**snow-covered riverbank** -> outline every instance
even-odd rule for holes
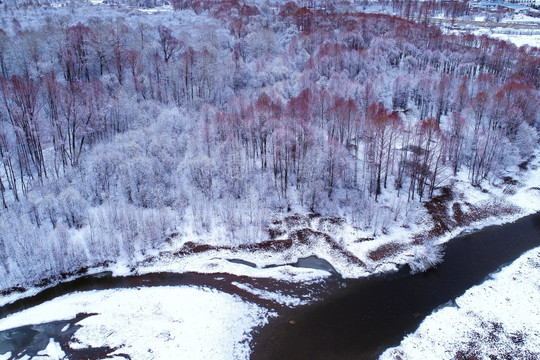
[[[127,355],[132,359],[248,359],[250,351],[249,342],[251,338],[250,331],[255,327],[265,324],[270,313],[265,309],[234,296],[207,288],[185,287],[154,287],[146,288],[123,289],[75,293],[58,298],[0,320],[0,331],[29,324],[37,324],[74,318],[78,313],[96,313],[77,323],[81,328],[75,332],[73,339],[68,343],[61,346],[77,349],[106,347],[112,349],[111,358],[122,359]],[[32,359],[64,359],[66,352],[52,338],[48,347]],[[15,354],[0,354],[0,359],[17,358],[31,358]]]
[[[374,233],[353,226],[342,219],[315,216],[305,213],[298,213],[274,222],[273,232],[277,235],[271,240],[251,246],[237,247],[221,247],[216,244],[194,243],[190,237],[174,238],[165,249],[158,249],[146,259],[142,259],[135,268],[132,263],[119,261],[105,266],[90,269],[89,273],[98,273],[102,271],[112,271],[115,276],[161,272],[174,272],[225,273],[256,278],[270,278],[291,282],[315,281],[330,276],[330,272],[320,269],[296,267],[290,265],[300,258],[314,255],[329,262],[341,276],[351,278],[362,277],[394,270],[400,265],[407,263],[420,270],[440,260],[439,247],[462,232],[510,222],[540,210],[540,151],[537,150],[526,165],[509,167],[498,180],[486,181],[479,187],[471,186],[466,173],[460,171],[453,184],[451,197],[437,202],[437,214],[430,214],[422,202],[414,202],[403,206],[411,206],[404,216],[389,220],[385,233]],[[44,288],[35,287],[20,293],[16,292],[0,298],[0,305],[33,295]],[[389,196],[380,198],[379,208],[387,210],[395,200]],[[435,220],[443,221],[447,229],[433,234],[436,225]],[[418,237],[425,239],[419,242]]]
[[[345,278],[362,277],[394,270],[400,265],[409,264],[420,271],[441,260],[438,246],[445,243],[464,231],[470,231],[492,225],[498,225],[511,222],[540,210],[540,153],[538,149],[528,162],[508,168],[498,179],[483,182],[481,186],[471,186],[465,171],[460,172],[453,182],[450,195],[441,195],[430,207],[418,202],[403,204],[411,208],[393,219],[386,217],[387,226],[384,232],[373,233],[372,229],[364,229],[354,226],[340,218],[330,218],[304,213],[296,213],[275,221],[270,231],[277,234],[271,241],[249,247],[228,248],[191,243],[189,238],[182,239],[170,249],[151,261],[142,263],[137,269],[137,273],[146,273],[160,271],[182,272],[193,271],[208,273],[222,272],[255,277],[268,277],[297,282],[324,277],[331,274],[323,270],[299,268],[286,265],[302,257],[313,255],[326,260]],[[390,195],[382,198],[378,205],[383,213],[396,204],[397,200]],[[120,266],[114,268],[116,275],[129,273],[129,268]],[[230,262],[231,258],[251,262],[252,266]],[[446,228],[441,230],[437,222],[441,222]],[[284,266],[267,267],[280,264]]]
[[[474,358],[479,359],[498,358],[535,359],[540,357],[540,310],[537,306],[540,302],[540,247],[526,252],[517,260],[494,275],[482,284],[472,288],[463,295],[456,299],[455,303],[438,310],[424,320],[416,332],[406,337],[398,347],[387,350],[379,359],[383,360],[444,359]]]

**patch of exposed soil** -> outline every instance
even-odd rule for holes
[[[173,255],[178,256],[183,256],[205,252],[211,251],[226,250],[249,250],[254,251],[258,250],[271,251],[283,251],[291,248],[294,242],[290,239],[285,239],[283,240],[270,240],[259,243],[253,244],[244,244],[233,247],[227,246],[214,246],[206,244],[198,244],[191,242],[187,242],[183,245],[181,249],[173,253]]]
[[[492,203],[482,204],[482,206],[476,206],[466,202],[463,203],[468,209],[467,213],[462,210],[462,206],[458,203],[454,203],[452,207],[454,214],[454,219],[457,226],[467,226],[476,221],[482,220],[492,216],[513,214],[519,211],[519,208],[512,205],[496,203]]]
[[[0,291],[0,295],[5,296],[15,293],[22,293],[26,291],[27,289],[23,287],[17,286]]]
[[[391,243],[384,244],[373,250],[369,252],[368,257],[373,261],[377,261],[394,256],[408,247],[404,244],[400,244],[395,242],[389,242]]]
[[[191,254],[204,252],[212,250],[217,250],[226,249],[226,247],[220,247],[204,244],[197,244],[193,242],[189,241],[183,245],[181,249],[174,253],[174,255],[178,256],[182,256]]]
[[[332,237],[328,236],[324,238],[330,245],[333,250],[338,252],[343,256],[351,263],[364,267],[366,266],[364,262],[352,253],[341,246],[332,238]]]
[[[455,220],[457,224],[463,224],[465,221],[466,216],[465,215],[461,207],[460,203],[456,202],[454,203],[453,203],[452,207],[454,219]]]
[[[272,240],[277,238],[285,234],[285,232],[283,229],[277,228],[269,228],[268,231],[269,236]]]
[[[415,243],[422,243],[426,236],[431,238],[433,237],[440,236],[449,231],[454,224],[453,220],[448,213],[448,207],[449,203],[454,197],[452,190],[448,187],[441,188],[441,195],[435,196],[429,201],[425,203],[425,207],[432,218],[433,223],[433,227],[427,234],[419,236],[415,238]]]
[[[433,227],[426,233],[415,235],[413,244],[422,244],[428,239],[438,237],[449,231],[457,226],[467,226],[476,221],[482,220],[493,216],[514,214],[520,209],[512,205],[495,202],[483,203],[478,206],[465,202],[462,203],[457,201],[450,204],[454,198],[453,194],[450,188],[442,188],[442,194],[433,198],[424,204],[433,221]],[[512,188],[518,182],[511,177],[507,177],[502,180]],[[450,207],[452,211],[449,211]]]
[[[312,239],[317,238],[323,238],[327,235],[317,231],[315,231],[309,228],[301,228],[303,229],[293,231],[290,235],[290,237],[293,241],[303,245],[306,245],[310,243]]]
[[[326,218],[321,218],[319,219],[318,228],[319,230],[336,229],[341,229],[345,224],[345,219],[337,217],[324,217]]]
[[[520,332],[512,333],[507,332],[505,328],[500,323],[490,322],[481,322],[481,331],[475,331],[471,339],[468,343],[464,343],[462,348],[455,352],[454,359],[459,360],[488,359],[513,359],[536,360],[538,355],[530,351],[524,346],[527,335]]]
[[[236,250],[249,250],[254,251],[258,250],[279,252],[284,251],[290,249],[293,245],[293,241],[290,239],[286,239],[282,240],[270,240],[255,244],[247,244],[241,245],[231,249]]]
[[[504,184],[510,185],[514,185],[514,186],[518,184],[518,181],[509,176],[506,176],[502,178]]]
[[[293,215],[285,217],[284,220],[285,225],[290,229],[290,228],[297,227],[309,227],[310,225],[310,218],[307,216],[299,214],[293,214]]]
[[[528,169],[530,162],[536,158],[537,157],[533,154],[525,161],[519,164],[518,166],[520,170],[524,171],[528,170]]]
[[[361,238],[357,238],[359,239],[355,240],[355,243],[359,243],[367,241],[371,241],[375,239],[374,237],[365,237]]]

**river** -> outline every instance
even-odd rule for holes
[[[31,307],[56,297],[76,291],[149,286],[161,286],[202,285],[238,295],[247,301],[261,301],[248,292],[230,284],[234,282],[250,283],[256,287],[284,291],[293,294],[316,294],[322,300],[313,304],[293,309],[284,307],[276,308],[276,304],[260,304],[277,311],[280,315],[254,334],[252,359],[376,359],[386,348],[397,345],[405,335],[415,330],[423,319],[438,307],[451,302],[471,287],[482,282],[490,274],[519,257],[524,252],[540,245],[540,213],[500,226],[491,226],[476,232],[458,237],[447,243],[444,262],[424,273],[410,275],[408,268],[404,267],[397,273],[365,279],[341,279],[333,276],[324,282],[308,285],[299,284],[295,285],[274,280],[254,279],[226,274],[178,274],[164,273],[122,277],[113,277],[108,273],[85,277],[56,286],[31,297],[0,307],[0,317]],[[44,326],[32,326],[0,332],[0,349],[7,350],[13,348],[14,353],[19,353],[24,347],[30,354],[37,352],[63,323],[51,323]],[[71,319],[66,322],[74,325],[77,319]],[[106,356],[109,350],[104,347],[102,355]],[[38,347],[32,338],[40,341]]]
[[[293,309],[283,316],[272,321],[255,337],[256,344],[252,356],[252,360],[275,359],[359,359],[376,359],[387,348],[398,345],[405,335],[414,331],[425,317],[438,307],[453,301],[471,287],[484,281],[489,275],[517,258],[524,252],[540,245],[540,214],[534,214],[509,224],[488,227],[476,232],[455,238],[447,244],[444,262],[424,273],[409,275],[406,268],[396,274],[382,277],[346,281],[347,287],[337,290],[325,300],[308,307]]]

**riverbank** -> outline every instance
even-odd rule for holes
[[[249,359],[249,344],[252,327],[264,325],[271,314],[268,310],[230,294],[205,287],[170,287],[162,286],[82,292],[66,295],[0,320],[0,359],[22,358],[45,359],[100,359],[104,358],[123,359],[165,359],[173,357],[187,359]],[[54,327],[54,323],[60,320],[77,318],[82,313],[89,315],[63,325]],[[24,325],[30,325],[36,336],[23,336]],[[75,326],[75,330],[67,338],[61,335]],[[2,330],[17,328],[6,335]]]
[[[440,189],[434,198],[426,202],[408,202],[389,191],[374,204],[380,210],[374,211],[379,219],[372,219],[368,226],[355,226],[345,217],[330,217],[304,212],[294,212],[274,219],[268,231],[269,240],[245,246],[227,247],[191,241],[189,237],[179,237],[173,240],[170,248],[162,251],[153,258],[142,261],[136,266],[136,273],[145,273],[161,271],[182,272],[194,271],[205,273],[221,272],[254,277],[266,277],[295,282],[320,279],[329,275],[329,271],[294,267],[287,265],[301,258],[314,255],[327,261],[343,278],[357,278],[394,271],[408,263],[414,271],[423,271],[442,260],[442,245],[462,232],[473,231],[487,226],[508,223],[540,210],[540,151],[537,150],[527,161],[508,169],[497,178],[483,182],[481,186],[471,186],[465,171],[458,172],[450,187]],[[130,269],[118,265],[114,270],[117,275],[126,274]],[[242,260],[233,263],[231,259]]]
[[[110,271],[62,283],[42,291],[37,295],[21,299],[0,308],[0,359],[16,358],[55,359],[86,360],[90,359],[115,358],[150,359],[189,354],[186,358],[195,359],[248,359],[253,330],[262,327],[267,321],[290,308],[311,302],[334,291],[327,286],[340,287],[339,282],[319,282],[291,283],[265,278],[260,279],[227,274],[173,273],[157,273],[120,277],[113,277]],[[207,353],[207,337],[212,337],[212,356]],[[230,328],[243,329],[241,338],[238,332],[230,334]],[[209,305],[206,299],[209,292],[215,298]],[[142,326],[152,329],[151,333],[145,330],[141,331]],[[188,324],[179,327],[178,322]],[[238,306],[230,306],[231,301]]]
[[[152,259],[141,262],[136,268],[138,273],[162,271],[180,272],[193,271],[207,273],[222,272],[255,277],[269,277],[292,282],[299,282],[328,276],[329,272],[318,269],[295,268],[287,265],[300,258],[314,255],[327,261],[343,278],[356,278],[395,271],[402,265],[409,264],[414,271],[422,271],[442,261],[442,245],[462,232],[477,230],[486,226],[508,223],[540,210],[540,151],[537,150],[527,161],[508,169],[492,180],[483,182],[481,186],[471,186],[465,171],[459,172],[449,187],[442,188],[432,200],[425,202],[413,201],[409,203],[389,191],[374,204],[380,210],[375,212],[381,219],[373,219],[371,226],[355,226],[345,217],[329,217],[318,214],[296,212],[274,219],[268,231],[270,240],[244,246],[226,247],[191,241],[189,237],[174,239],[170,249],[162,251]],[[252,266],[240,262],[231,263],[230,259],[240,259]]]
[[[28,324],[32,334],[17,343],[27,355],[31,349],[37,349],[35,358],[40,359],[37,353],[60,359],[66,354],[71,359],[88,359],[90,354],[113,354],[115,358],[146,358],[146,354],[138,344],[145,342],[150,350],[154,347],[182,351],[204,347],[206,336],[228,333],[229,326],[244,328],[245,342],[255,346],[255,353],[244,352],[231,355],[231,343],[236,344],[237,336],[223,338],[220,347],[209,357],[217,359],[245,359],[306,358],[306,351],[319,351],[318,347],[325,346],[332,359],[342,353],[348,360],[347,354],[359,354],[371,356],[402,340],[403,332],[414,331],[421,320],[436,307],[454,299],[473,285],[481,283],[485,277],[503,264],[512,261],[524,251],[540,244],[538,234],[540,217],[536,214],[504,226],[495,226],[452,240],[447,249],[446,260],[436,269],[412,276],[404,269],[393,276],[370,277],[363,279],[339,279],[313,284],[301,284],[291,287],[291,283],[222,274],[211,275],[162,273],[125,277],[112,277],[108,274],[85,278],[75,284],[64,284],[42,293],[43,297],[23,300],[17,308],[12,308],[7,313],[18,312],[0,321],[0,329],[13,328],[6,333],[0,332],[0,339],[12,341],[26,331],[14,327]],[[204,302],[205,292],[211,292],[243,304],[250,309],[260,309],[256,315],[230,317],[230,308],[209,306]],[[201,323],[194,327],[196,335],[162,319],[173,314],[176,319],[190,319]],[[143,339],[137,336],[140,326],[165,329]],[[196,289],[188,298],[163,292],[164,286],[168,289]],[[302,304],[289,302],[296,297],[308,301],[317,298],[321,299],[313,306],[291,309]],[[55,341],[64,335],[64,323],[72,325],[73,337],[65,335],[66,341]],[[212,322],[204,319],[208,311],[220,321]],[[311,320],[313,312],[322,316],[316,324]],[[277,326],[285,329],[286,333],[271,333]],[[157,336],[170,329],[170,337],[162,338]],[[95,313],[77,319],[78,312]],[[281,300],[268,296],[278,293],[282,295]],[[192,358],[208,358],[203,351],[201,357],[196,353]],[[508,242],[512,234],[516,235],[516,241]],[[149,321],[148,325],[142,325],[136,320]],[[6,341],[0,341],[0,349],[6,346]],[[120,316],[115,316],[115,310],[120,308]],[[154,310],[159,321],[154,323]],[[186,337],[193,342],[182,342]],[[305,340],[313,343],[306,347]],[[180,340],[183,346],[175,347]],[[273,356],[284,350],[279,357]],[[269,320],[270,324],[262,327]]]
[[[398,347],[389,349],[382,354],[380,360],[407,360],[433,358],[442,360],[449,359],[477,359],[492,358],[535,359],[540,358],[540,310],[537,306],[540,302],[540,292],[538,286],[540,282],[540,248],[535,248],[522,255],[519,259],[495,274],[485,282],[472,288],[449,305],[437,310],[425,319],[414,333],[407,335]]]

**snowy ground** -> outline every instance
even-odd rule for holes
[[[455,301],[455,305],[442,308],[425,319],[415,333],[407,336],[398,347],[387,350],[380,358],[381,360],[446,359],[490,359],[494,358],[527,359],[540,359],[540,307],[540,247],[526,253],[513,263],[503,269],[481,285],[473,287]]]
[[[97,313],[77,323],[82,326],[75,334],[70,346],[74,348],[100,347],[104,346],[117,349],[112,353],[117,359],[126,358],[119,354],[126,354],[135,359],[249,359],[249,351],[250,332],[253,327],[263,325],[271,314],[266,310],[256,305],[242,301],[237,297],[225,293],[203,288],[187,287],[154,287],[146,288],[83,292],[64,296],[0,320],[0,331],[28,324],[35,324],[73,318],[79,313]],[[62,359],[65,354],[57,343],[51,340],[46,350],[40,353],[43,359]],[[9,358],[9,354],[0,355],[0,359]]]
[[[493,28],[489,29],[478,29],[472,32],[476,35],[485,35],[502,40],[512,43],[519,47],[524,46],[540,47],[540,29],[528,30],[530,29],[518,30],[514,30],[503,28]]]
[[[449,33],[471,33],[475,35],[487,35],[487,36],[512,43],[519,47],[523,46],[540,47],[540,18],[536,18],[521,14],[508,15],[499,22],[494,22],[489,20],[490,12],[485,15],[480,15],[471,20],[463,19],[456,20],[452,23],[450,20],[442,18],[433,20],[444,30]]]
[[[179,358],[202,359],[240,359],[249,357],[249,330],[265,323],[270,314],[266,309],[243,301],[236,297],[219,291],[190,287],[155,287],[138,289],[77,293],[59,298],[0,320],[0,330],[25,325],[72,318],[79,313],[99,313],[80,321],[81,328],[74,334],[79,343],[72,343],[73,347],[92,347],[107,346],[116,349],[115,354],[129,354],[133,359],[170,358],[170,354],[183,354]],[[397,359],[402,352],[412,359],[426,347],[434,351],[434,358],[453,358],[452,353],[473,351],[493,337],[497,336],[500,351],[536,351],[540,349],[537,325],[540,321],[537,314],[528,310],[538,304],[540,249],[529,253],[487,283],[472,289],[457,301],[459,308],[451,307],[439,311],[425,321],[416,334],[408,337],[399,348],[384,354],[389,359]],[[154,261],[142,265],[136,272],[173,271],[225,272],[253,277],[271,277],[285,280],[304,281],[329,276],[324,270],[296,268],[289,265],[267,268],[263,265],[293,262],[299,257],[314,253],[322,258],[326,258],[342,275],[367,275],[369,271],[383,271],[419,255],[420,247],[411,246],[391,255],[377,268],[369,258],[369,251],[388,243],[411,241],[414,233],[429,228],[424,224],[410,224],[408,228],[400,226],[390,226],[387,232],[358,242],[358,237],[370,235],[347,224],[334,220],[296,216],[276,239],[285,240],[290,237],[299,237],[298,229],[308,228],[335,237],[342,250],[335,250],[324,236],[316,233],[310,235],[309,242],[282,252],[270,252],[263,249],[252,251],[234,249],[212,250],[183,256],[167,254]],[[480,188],[470,186],[465,173],[460,173],[455,182],[453,200],[445,205],[450,214],[453,201],[461,204],[464,212],[474,212],[476,208],[514,206],[519,211],[503,216],[489,216],[462,226],[457,226],[439,238],[437,242],[445,242],[465,229],[478,228],[491,224],[508,222],[540,209],[540,151],[528,164],[526,172],[518,167],[509,168],[502,175],[512,180],[487,182]],[[231,284],[263,298],[273,299],[281,294],[270,291],[263,291],[241,283]],[[62,358],[64,351],[52,340],[42,354],[44,358]],[[291,307],[306,303],[302,299],[283,294],[278,302]],[[126,266],[117,263],[112,269],[119,275],[133,272]],[[365,261],[364,265],[351,263],[343,249]],[[230,258],[252,261],[256,267],[230,262]],[[415,208],[417,220],[427,215]],[[439,348],[432,344],[430,339],[437,339]],[[449,317],[457,322],[447,326]],[[439,357],[438,348],[447,355]]]

